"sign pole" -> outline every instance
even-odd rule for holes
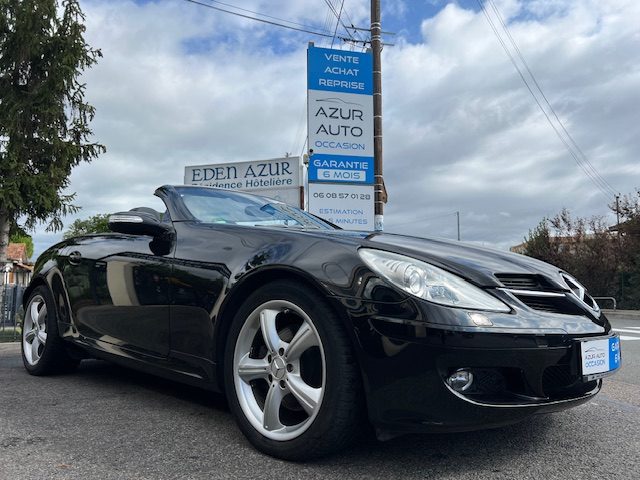
[[[383,199],[384,193],[383,170],[382,133],[382,92],[381,69],[381,52],[382,48],[381,33],[381,15],[380,0],[371,0],[371,42],[373,62],[373,105],[374,127],[374,175],[375,180],[374,203],[374,227],[376,231],[382,231],[384,222],[383,219]]]

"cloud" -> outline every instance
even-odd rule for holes
[[[88,99],[98,111],[92,126],[97,140],[107,145],[109,153],[72,171],[70,191],[76,191],[82,217],[148,204],[155,187],[167,183],[182,183],[184,165],[267,158],[302,153],[306,131],[306,49],[309,39],[324,47],[323,40],[177,1],[144,2],[90,0],[82,4],[87,17],[87,40],[104,52],[103,60],[84,75]],[[504,248],[519,242],[540,219],[567,207],[578,215],[605,214],[607,201],[578,167],[557,138],[504,53],[482,13],[455,3],[394,1],[384,8],[383,25],[399,26],[394,46],[383,51],[384,135],[385,181],[391,199],[384,214],[387,229],[422,235],[456,237],[456,217],[449,212],[460,211],[462,238]],[[552,105],[590,161],[618,192],[631,192],[639,184],[640,124],[637,119],[640,103],[639,3],[628,1],[521,1],[496,1],[512,35]],[[242,8],[269,13],[320,30],[334,28],[327,8],[318,9],[318,2],[256,1],[241,2]],[[368,1],[347,0],[344,5],[355,25],[368,25]],[[37,231],[34,238],[37,253],[59,237]]]
[[[481,12],[468,11],[450,3],[436,16],[421,22],[422,43],[406,44],[385,52],[385,176],[391,201],[387,209],[387,223],[391,228],[396,218],[402,223],[417,211],[426,215],[447,209],[460,210],[467,239],[503,245],[517,242],[542,218],[565,206],[582,215],[605,214],[607,201],[574,162],[555,135],[503,51]],[[597,170],[619,191],[631,191],[637,184],[638,165],[633,159],[639,148],[635,118],[639,101],[630,88],[639,88],[637,34],[633,19],[639,7],[626,1],[615,6],[584,2],[538,5],[534,9],[540,20],[523,14],[525,4],[510,2],[504,10],[510,12],[509,29],[556,111]],[[415,234],[438,234],[427,226],[415,225]],[[500,218],[500,211],[509,213],[510,219]],[[416,200],[416,191],[424,194]],[[443,232],[451,237],[451,228]]]

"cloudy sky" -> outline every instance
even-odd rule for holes
[[[390,199],[385,210],[386,231],[456,238],[456,211],[460,212],[462,239],[502,248],[516,244],[542,219],[566,207],[579,216],[606,215],[614,192],[631,193],[640,183],[640,2],[633,0],[495,0],[496,10],[487,2],[485,7],[498,33],[535,92],[535,86],[501,24],[501,18],[549,103],[576,144],[570,153],[554,131],[518,74],[476,1],[383,0],[383,30],[397,32],[383,52],[384,154],[385,180]],[[303,152],[306,134],[306,43],[329,47],[332,40],[259,23],[183,1],[88,0],[80,2],[87,16],[87,40],[105,55],[85,76],[88,99],[98,110],[92,125],[96,139],[107,146],[108,153],[73,170],[70,192],[76,192],[81,218],[148,204],[155,186],[182,182],[185,165],[271,158]],[[229,4],[332,33],[337,22],[325,0],[224,0]],[[344,23],[369,26],[369,0],[344,0]],[[39,229],[35,232],[36,255],[62,236]],[[539,93],[538,97],[557,130],[565,134]],[[588,176],[575,161],[589,160]],[[334,47],[353,48],[337,39]],[[340,9],[341,0],[327,0]],[[594,169],[601,177],[595,185]],[[210,0],[200,0],[226,9]],[[348,35],[339,27],[338,36]]]

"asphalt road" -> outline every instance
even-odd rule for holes
[[[29,376],[22,367],[18,344],[0,344],[0,479],[146,479],[319,478],[326,479],[371,478],[542,479],[640,479],[640,322],[616,321],[614,326],[622,336],[623,366],[619,374],[607,380],[603,391],[590,403],[561,413],[539,416],[518,425],[495,430],[469,433],[407,436],[383,443],[372,440],[340,454],[314,463],[298,464],[279,461],[256,452],[244,439],[236,427],[223,399],[210,393],[123,369],[101,361],[84,361],[78,371],[70,375],[42,378]]]

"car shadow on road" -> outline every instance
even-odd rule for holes
[[[120,389],[129,387],[149,390],[181,400],[197,404],[204,407],[209,407],[228,411],[228,406],[224,395],[163,378],[132,369],[124,367],[104,361],[91,359],[82,361],[78,370],[74,375],[87,381],[112,385]]]
[[[384,477],[396,476],[400,477],[407,476],[408,472],[423,472],[425,479],[435,472],[439,475],[467,472],[474,469],[484,474],[498,477],[511,474],[514,464],[526,464],[528,457],[543,449],[556,422],[553,415],[540,415],[515,425],[495,429],[462,433],[409,435],[399,437],[381,443],[369,435],[347,451],[309,463],[297,465],[265,457],[265,461],[273,464],[274,469],[287,468],[287,478],[299,468],[303,470],[309,467],[332,476],[339,472],[344,472],[345,477],[357,477],[371,472],[372,465],[376,465],[385,472]],[[99,386],[104,390],[115,389],[114,393],[150,391],[162,396],[167,396],[230,416],[227,403],[223,395],[164,379],[97,360],[84,361],[76,375],[81,382]],[[249,456],[257,454],[247,442],[241,443],[239,448],[246,448]]]
[[[515,425],[487,430],[457,433],[412,434],[398,437],[389,441],[379,442],[373,439],[360,443],[349,451],[330,458],[319,460],[316,465],[342,466],[349,471],[366,470],[372,462],[383,468],[389,468],[401,477],[403,471],[419,471],[428,466],[428,471],[453,474],[458,471],[465,472],[476,470],[483,473],[478,478],[490,473],[497,474],[502,473],[505,466],[509,470],[516,464],[526,462],[527,457],[544,448],[548,433],[553,429],[554,418],[548,415],[535,417]]]

